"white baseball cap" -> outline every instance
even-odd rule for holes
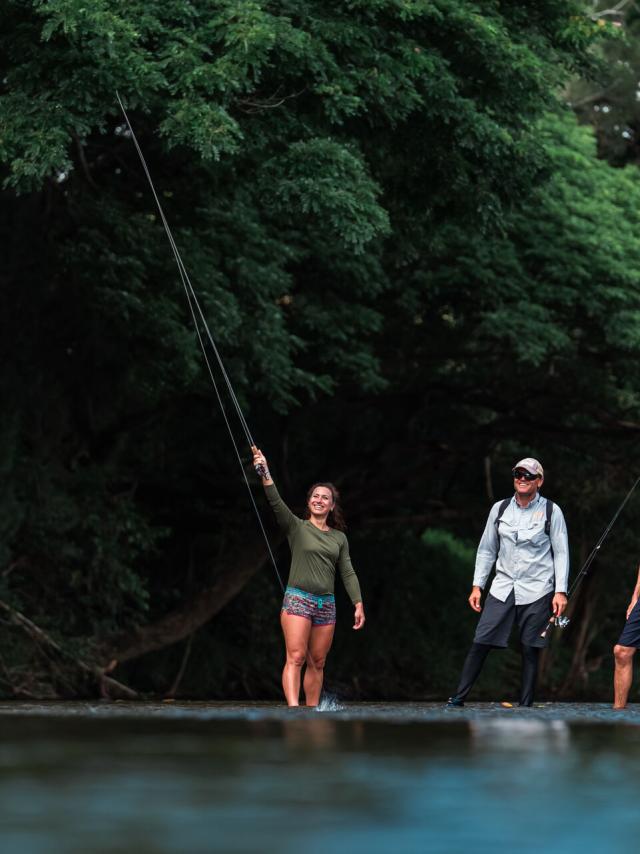
[[[540,462],[534,458],[524,458],[514,465],[514,469],[522,468],[532,474],[540,476],[544,476],[544,471]]]

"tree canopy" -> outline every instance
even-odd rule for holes
[[[329,476],[343,486],[363,561],[402,529],[407,589],[440,590],[436,566],[422,580],[420,560],[448,562],[461,579],[469,551],[447,537],[474,538],[498,482],[496,472],[524,447],[548,460],[559,502],[573,500],[571,467],[605,478],[573,511],[587,529],[623,488],[638,424],[638,205],[637,174],[598,161],[593,138],[562,105],[562,89],[572,75],[596,73],[594,47],[609,30],[577,3],[555,0],[504,4],[491,0],[382,0],[187,2],[175,0],[5,0],[0,47],[0,142],[2,277],[2,356],[0,599],[84,660],[132,662],[116,674],[146,690],[165,691],[177,667],[175,646],[217,615],[194,643],[190,692],[217,693],[240,644],[253,641],[232,618],[237,606],[276,644],[277,591],[202,361],[171,254],[117,101],[118,92],[127,106],[186,265],[253,429],[270,455],[280,486],[295,506],[308,479]],[[90,691],[45,664],[28,631],[8,629],[6,691]],[[241,666],[233,691],[268,691],[257,662]],[[384,567],[362,567],[363,588],[389,598]],[[451,532],[419,539],[427,525]],[[371,654],[380,659],[386,628]],[[384,535],[371,532],[384,519]]]

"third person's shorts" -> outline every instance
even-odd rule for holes
[[[630,647],[640,648],[640,599],[638,601],[631,612],[626,622],[621,635],[618,641],[619,645]]]
[[[495,647],[507,647],[514,621],[518,627],[521,644],[541,648],[546,646],[547,639],[540,636],[552,614],[553,591],[530,604],[516,605],[513,590],[504,602],[488,593],[476,630],[474,642]]]

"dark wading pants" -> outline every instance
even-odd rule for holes
[[[503,648],[507,646],[514,623],[518,625],[521,648],[522,664],[522,677],[520,697],[520,705],[530,706],[533,702],[537,676],[540,650],[546,646],[548,640],[541,638],[541,632],[550,617],[553,592],[549,592],[533,602],[516,606],[514,590],[503,602],[489,593],[477,626],[474,641],[466,658],[455,697],[463,701],[479,676],[487,655],[492,648]]]
[[[464,700],[473,686],[481,671],[487,656],[493,646],[485,644],[473,643],[465,660],[459,684],[455,694],[456,699]],[[522,667],[522,676],[520,698],[520,706],[530,706],[533,702],[538,669],[540,648],[525,645],[521,645]]]

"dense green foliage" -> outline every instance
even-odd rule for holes
[[[596,132],[601,155],[614,165],[640,164],[640,100],[638,96],[640,73],[640,10],[637,3],[632,0],[623,0],[608,8],[593,1],[589,5],[592,16],[601,27],[607,27],[614,37],[603,41],[598,52],[602,65],[602,73],[595,78],[579,78],[573,81],[568,91],[569,101],[583,122],[593,126]]]
[[[158,630],[157,651],[118,669],[117,677],[145,690],[168,691],[181,662],[184,638],[194,635],[182,685],[190,694],[263,696],[278,691],[278,587],[267,563],[237,597],[232,568],[249,577],[259,535],[200,353],[173,260],[115,96],[119,91],[131,116],[187,267],[256,437],[268,452],[283,491],[295,504],[310,479],[329,476],[342,486],[370,618],[365,641],[348,633],[348,606],[334,654],[333,677],[338,689],[372,696],[437,695],[459,663],[473,615],[462,616],[472,547],[492,496],[510,488],[500,475],[524,452],[538,453],[549,470],[549,493],[566,507],[578,554],[628,485],[640,419],[638,361],[640,300],[637,175],[597,160],[593,138],[557,102],[570,74],[593,72],[593,46],[607,30],[568,0],[504,4],[491,0],[380,0],[188,2],[181,0],[3,0],[0,40],[0,244],[3,250],[0,320],[3,366],[0,382],[0,599],[21,611],[74,654],[98,661],[175,610],[185,631]],[[5,630],[4,690],[73,693],[90,690],[54,669],[13,625]],[[213,588],[225,606],[208,626],[192,614]],[[559,687],[565,651],[550,662],[551,687]],[[633,542],[620,549],[620,573],[628,571]],[[449,532],[420,540],[424,528]],[[614,594],[606,607],[623,607]]]

